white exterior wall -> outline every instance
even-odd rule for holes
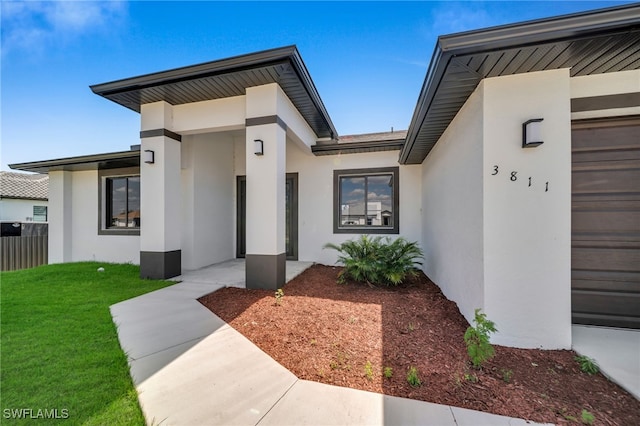
[[[180,167],[181,143],[166,136],[145,137],[141,141],[141,151],[150,150],[154,151],[154,164],[140,163],[141,194],[141,236],[140,250],[147,252],[168,252],[181,249],[181,230],[180,223],[182,216],[180,201],[181,197],[181,172]],[[165,129],[173,131],[173,107],[164,101],[150,104],[141,105],[141,130]]]
[[[98,261],[124,263],[129,262],[139,265],[140,237],[133,235],[98,235],[98,171],[71,172],[71,177],[73,190],[71,200],[72,209],[71,232],[71,261]]]
[[[48,206],[48,200],[42,200],[17,199],[7,198],[2,198],[0,201],[0,220],[4,222],[6,221],[19,222],[28,222],[33,221],[33,206]],[[35,221],[35,223],[44,223],[44,221]]]
[[[298,219],[299,237],[298,256],[300,261],[311,261],[331,265],[338,259],[336,250],[321,249],[328,242],[339,244],[347,240],[359,238],[361,234],[333,234],[333,170],[345,169],[391,167],[398,166],[398,151],[321,156],[309,155],[290,140],[287,147],[287,173],[298,173],[299,195],[298,203],[299,213]],[[414,166],[401,166],[399,170],[399,187],[400,231],[399,235],[387,235],[392,238],[402,236],[411,241],[418,241],[422,249],[420,216],[421,212],[420,165]]]
[[[475,308],[484,308],[483,186],[482,174],[483,160],[483,87],[482,83],[470,97],[422,164],[422,240],[425,244],[425,261],[423,270],[442,290],[449,299],[456,302],[462,314],[471,322]]]
[[[489,318],[496,322],[499,332],[492,341],[499,344],[518,347],[537,347],[548,349],[571,347],[571,133],[569,69],[556,70],[485,79],[483,103],[484,127],[483,179],[484,201],[484,275],[485,297],[484,310]],[[542,118],[542,137],[544,144],[536,148],[522,149],[522,123],[531,118]],[[495,165],[499,167],[498,175],[492,176]],[[511,179],[511,173],[516,172],[516,182]],[[533,183],[528,186],[529,176]],[[545,191],[547,181],[550,189]]]
[[[48,261],[50,264],[67,262],[72,261],[71,252],[71,231],[73,215],[71,200],[72,192],[72,176],[71,172],[63,171],[51,171],[49,174],[49,207],[48,212],[49,216],[48,237]]]
[[[235,258],[235,205],[234,148],[233,139],[229,133],[216,133],[186,136],[182,140],[182,209],[183,213],[182,228],[182,263],[184,269],[194,269]]]
[[[571,346],[570,248],[571,244],[571,148],[569,70],[550,71],[484,79],[468,100],[423,164],[423,240],[427,243],[428,253],[425,271],[450,299],[457,303],[463,315],[471,324],[475,308],[481,308],[500,330],[492,339],[494,343],[516,347],[553,349]],[[522,123],[533,118],[543,118],[542,133],[544,144],[536,148],[522,149]]]

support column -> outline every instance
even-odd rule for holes
[[[247,89],[246,153],[246,288],[278,289],[285,284],[286,255],[285,250],[285,187],[286,165],[286,124],[277,116],[277,84]],[[255,155],[255,140],[262,141],[263,155]]]
[[[142,129],[140,134],[142,159],[140,164],[141,186],[140,273],[141,278],[167,279],[181,274],[181,154],[181,135],[172,132],[172,106],[165,102],[158,102],[152,104],[142,105],[141,112]],[[153,151],[153,163],[144,162],[145,151]]]
[[[48,261],[49,264],[69,262],[73,260],[71,252],[72,226],[72,176],[70,171],[51,171],[49,174],[49,203],[48,212],[49,216]]]

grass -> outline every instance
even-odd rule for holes
[[[1,354],[0,405],[3,424],[8,421],[10,410],[31,409],[30,417],[37,417],[38,410],[57,410],[58,416],[68,417],[65,423],[91,425],[118,425],[145,424],[129,372],[126,357],[119,345],[116,328],[112,321],[109,305],[170,285],[166,281],[139,280],[139,267],[127,264],[101,264],[92,262],[40,266],[29,270],[0,273],[0,332]],[[46,424],[52,420],[34,419],[15,421],[20,424]],[[106,268],[104,272],[96,271],[99,266]]]

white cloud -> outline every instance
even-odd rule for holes
[[[53,46],[68,42],[83,34],[100,32],[104,31],[121,22],[127,13],[127,4],[123,1],[49,1],[45,2],[27,1],[2,1],[1,10],[2,42],[2,50],[3,56],[11,51],[18,51],[34,53],[40,52]]]

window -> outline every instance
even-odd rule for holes
[[[140,183],[139,168],[129,168],[125,169],[100,170],[98,182],[99,188],[99,211],[98,234],[103,235],[139,235],[141,222],[140,207]]]
[[[334,171],[334,233],[350,233],[393,234],[399,233],[399,227],[398,166],[389,168],[338,170]]]
[[[140,179],[138,175],[135,177],[128,177],[106,178],[107,197],[106,224],[109,228],[140,228]]]
[[[33,206],[33,221],[44,222],[48,221],[47,220],[47,206]]]

